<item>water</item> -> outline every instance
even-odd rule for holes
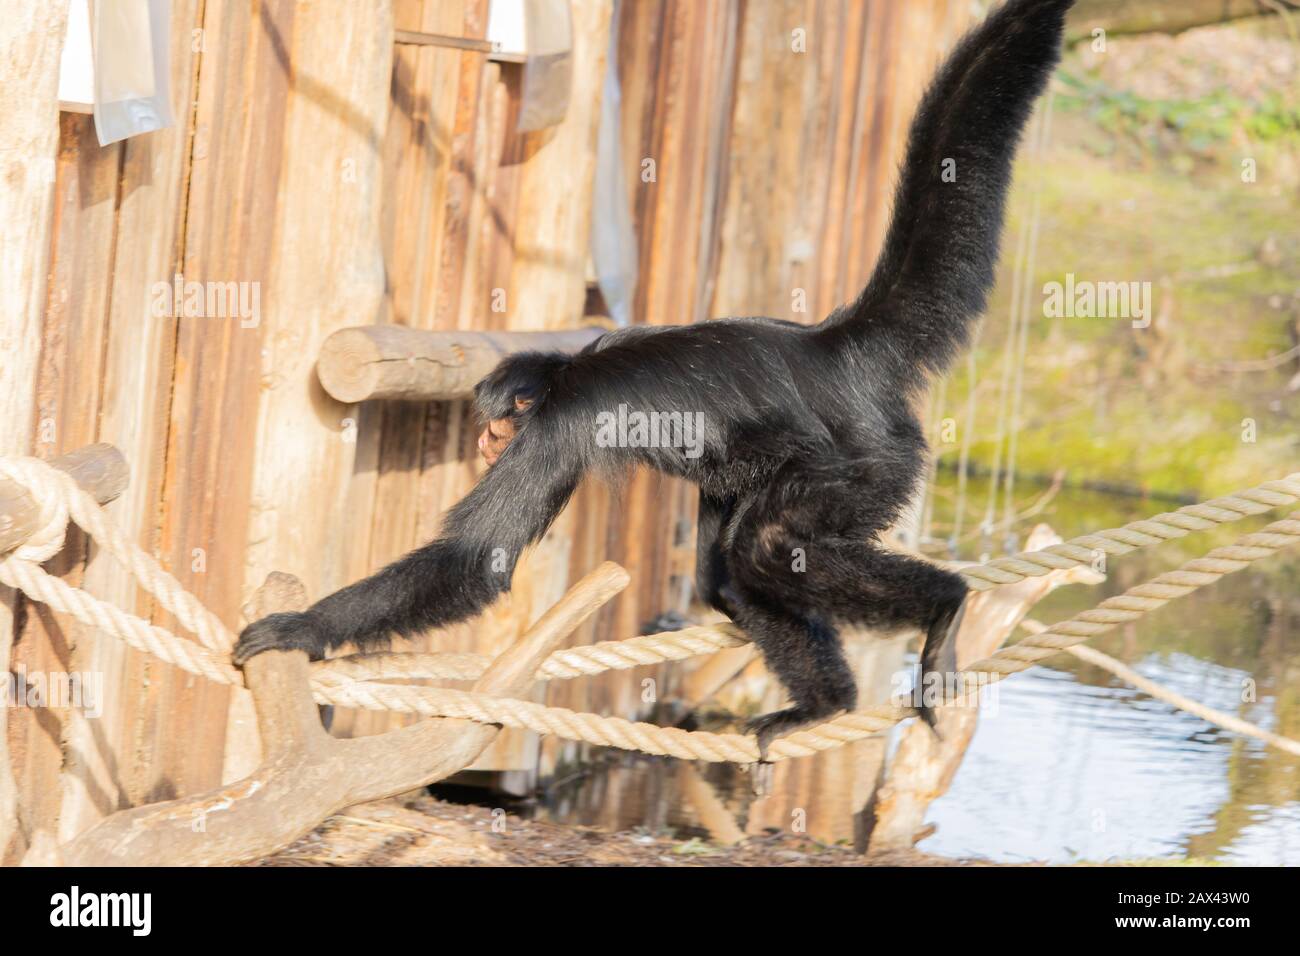
[[[983,720],[948,793],[933,804],[927,818],[938,831],[920,847],[937,854],[1055,862],[1178,857],[1243,864],[1300,865],[1300,760],[1254,739],[1238,737],[1136,690],[1102,670],[1064,655],[1001,684],[998,716]],[[1300,562],[1285,553],[1230,576],[1124,628],[1089,642],[1169,689],[1292,738],[1300,738]],[[1105,585],[1057,591],[1031,613],[1041,621],[1057,620],[1282,516],[1279,512],[1116,560]],[[1046,519],[1067,537],[1163,509],[1145,502],[1077,492],[1061,496]]]
[[[932,805],[928,818],[939,830],[921,848],[941,855],[983,856],[1006,861],[1040,859],[1053,861],[1195,857],[1240,863],[1280,865],[1300,863],[1300,762],[1255,741],[1243,741],[1107,678],[1080,668],[1038,669],[1019,676],[1001,692],[999,716],[982,723],[948,794]],[[1218,666],[1185,654],[1148,654],[1136,666],[1143,675],[1229,713],[1240,710],[1240,682],[1247,672]],[[1277,702],[1269,696],[1247,711],[1255,720],[1270,715]]]
[[[930,806],[926,820],[938,829],[918,849],[946,856],[1054,862],[1184,858],[1242,864],[1300,865],[1300,760],[1252,739],[1239,738],[1134,689],[1099,669],[1064,654],[998,685],[997,713],[984,716],[948,792]],[[1090,643],[1172,690],[1292,738],[1300,734],[1300,560],[1284,553],[1226,579]],[[861,842],[863,811],[878,754],[856,755],[853,767],[829,762],[813,771],[782,763],[773,796],[757,800],[746,772],[730,766],[687,766],[678,762],[607,754],[548,791],[536,811],[552,819],[618,829],[643,827],[691,838],[715,831],[719,811],[750,832],[785,824],[801,804],[816,803],[808,831],[827,841]],[[1277,512],[1113,561],[1106,584],[1060,589],[1030,614],[1046,624],[1061,619],[1283,515]],[[1035,517],[1015,525],[1021,541],[1034,522],[1045,521],[1066,537],[1121,523],[1175,506],[1077,491],[1058,495]],[[934,530],[939,538],[949,533],[954,495],[942,479],[935,498]],[[989,543],[974,539],[961,548],[961,557],[974,559]],[[1044,492],[1026,487],[1018,504],[1023,510]],[[976,482],[968,498],[982,507],[987,492]],[[971,513],[963,524],[973,528],[979,519]],[[863,760],[869,778],[863,790]]]

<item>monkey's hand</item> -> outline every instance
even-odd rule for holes
[[[283,612],[269,615],[251,624],[243,630],[233,652],[232,659],[235,666],[242,666],[255,655],[272,650],[304,650],[312,660],[320,660],[324,655],[324,640],[313,626],[311,617],[308,613],[292,612]]]
[[[509,416],[489,421],[478,438],[478,447],[488,466],[493,466],[517,434],[518,427],[515,416]],[[532,405],[533,399],[524,399],[516,396],[514,400],[516,413],[523,412]]]
[[[478,447],[486,462],[489,467],[494,465],[516,434],[515,424],[513,418],[507,417],[489,421],[478,438]]]

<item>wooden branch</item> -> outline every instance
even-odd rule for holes
[[[60,862],[72,865],[226,865],[258,858],[289,844],[344,807],[425,786],[467,767],[499,732],[499,728],[462,720],[435,718],[379,736],[345,740],[334,739],[323,730],[311,692],[306,654],[297,651],[263,653],[246,664],[245,676],[257,709],[264,756],[262,765],[245,779],[200,795],[115,813],[54,852],[35,843],[26,864]],[[581,580],[514,645],[501,654],[473,687],[479,692],[517,697],[528,691],[539,664],[578,626],[629,583],[626,571],[609,561]],[[273,572],[256,596],[250,616],[302,608],[307,599],[297,579]]]
[[[979,710],[973,706],[938,708],[937,735],[918,720],[903,730],[884,782],[877,793],[875,818],[869,838],[869,852],[911,847],[923,834],[922,826],[927,807],[948,789],[978,726]],[[991,655],[1005,642],[1030,609],[1056,588],[1070,583],[1097,583],[1105,578],[1088,567],[1081,566],[1050,573],[971,595],[957,640],[957,661],[959,669]],[[1026,550],[1039,550],[1062,541],[1047,525],[1038,525],[1026,541]]]
[[[1300,742],[1269,731],[1226,712],[1214,709],[1147,678],[1118,660],[1094,648],[1082,644],[1064,649],[1072,656],[1108,672],[1152,697],[1238,735],[1253,737],[1295,756],[1300,756]],[[1025,620],[1022,625],[1033,635],[1047,630],[1047,626],[1035,621]]]
[[[127,486],[129,479],[129,467],[122,453],[110,444],[102,443],[84,447],[50,460],[49,464],[73,476],[79,485],[102,504],[115,499]],[[39,522],[39,507],[37,501],[21,486],[0,476],[0,555],[18,547],[37,529]]]
[[[684,800],[694,808],[696,817],[714,842],[730,846],[743,842],[746,838],[745,832],[737,822],[735,816],[711,785],[700,772],[694,761],[682,761],[675,771],[681,775],[682,792]]]
[[[351,327],[336,331],[324,341],[317,363],[317,374],[325,391],[340,402],[351,403],[373,399],[450,400],[472,397],[474,386],[510,353],[532,350],[573,353],[600,337],[606,331],[598,328],[537,332],[433,332],[392,325]]]
[[[1067,21],[1067,38],[1069,42],[1090,38],[1095,27],[1105,29],[1109,35],[1153,32],[1174,33],[1196,27],[1277,12],[1277,6],[1258,0],[1142,0],[1079,0]],[[1280,0],[1290,9],[1297,9],[1294,0]]]

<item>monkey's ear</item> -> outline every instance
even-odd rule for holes
[[[526,398],[516,395],[514,399],[514,403],[516,411],[523,411],[531,407],[534,401],[534,398]]]

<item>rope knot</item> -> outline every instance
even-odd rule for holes
[[[45,563],[63,548],[69,517],[67,483],[73,482],[72,478],[39,459],[28,457],[0,457],[0,475],[23,487],[38,504],[38,525],[26,541],[2,557],[13,557],[36,564]]]

